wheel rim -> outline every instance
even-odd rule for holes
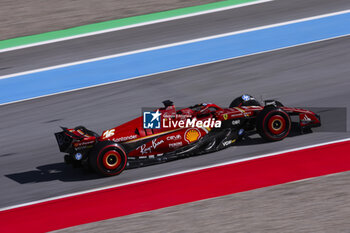
[[[108,152],[104,154],[103,159],[103,164],[106,169],[111,170],[115,169],[116,168],[120,165],[121,161],[121,157],[119,153],[117,151],[111,150],[113,151],[108,151]]]
[[[285,118],[279,115],[274,115],[276,116],[273,116],[269,119],[268,124],[269,131],[273,134],[276,135],[280,134],[285,131],[286,127],[286,123]]]

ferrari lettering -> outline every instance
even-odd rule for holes
[[[84,146],[89,145],[94,143],[94,141],[89,141],[85,142],[80,142],[72,144],[74,145],[74,147]]]

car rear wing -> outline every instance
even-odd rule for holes
[[[61,127],[63,131],[55,133],[55,137],[59,147],[60,151],[63,152],[71,153],[71,152],[79,150],[79,148],[82,148],[88,144],[91,144],[96,141],[96,139],[100,136],[94,132],[89,130],[82,126],[80,126],[73,129],[69,129],[64,127]]]
[[[76,135],[75,135],[68,130],[67,128],[61,127],[64,130],[61,132],[55,133],[56,140],[58,144],[59,148],[61,152],[68,152],[69,147],[72,145],[73,139],[77,138],[76,137]]]

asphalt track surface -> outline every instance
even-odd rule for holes
[[[178,42],[208,36],[277,23],[334,12],[346,9],[350,9],[350,2],[346,0],[326,1],[328,0],[276,0],[276,1],[240,8],[183,19],[119,31],[66,41],[35,47],[0,54],[0,76],[29,70],[73,62],[97,57],[109,55]]]
[[[289,106],[332,107],[342,107],[349,108],[350,91],[350,65],[350,36],[302,46],[176,71],[139,79],[12,104],[0,106],[0,146],[0,207],[4,207],[54,196],[151,177],[232,160],[323,142],[349,137],[349,132],[320,132],[292,137],[276,143],[266,143],[256,138],[245,144],[234,146],[220,152],[137,169],[127,170],[119,176],[108,178],[102,178],[79,169],[74,169],[63,164],[63,154],[59,153],[53,134],[60,125],[72,127],[82,124],[97,132],[113,127],[140,115],[141,107],[160,106],[161,100],[172,99],[177,106],[185,106],[203,102],[213,102],[226,107],[233,98],[243,93],[250,93],[258,97],[278,99]],[[337,11],[350,9],[350,1],[291,1],[283,0],[244,8],[122,31],[118,33],[113,33],[14,51],[0,54],[1,68],[1,75],[89,58],[195,38],[275,23]],[[337,115],[331,117],[337,121]]]

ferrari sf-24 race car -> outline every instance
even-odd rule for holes
[[[169,161],[181,158],[220,150],[229,147],[235,142],[244,139],[247,133],[257,132],[262,138],[268,141],[280,141],[290,134],[292,124],[291,115],[298,119],[297,124],[301,131],[310,131],[312,127],[320,126],[320,117],[312,111],[297,108],[285,107],[277,100],[265,100],[263,105],[250,95],[242,95],[232,101],[229,108],[222,108],[214,104],[199,104],[177,110],[170,100],[163,101],[164,107],[157,109],[152,112],[143,112],[143,116],[139,117],[114,128],[103,131],[102,136],[81,126],[71,129],[60,127],[64,130],[55,134],[60,151],[66,153],[64,157],[67,164],[72,164],[76,167],[81,166],[91,169],[105,176],[111,176],[119,174],[127,168],[131,168]]]

